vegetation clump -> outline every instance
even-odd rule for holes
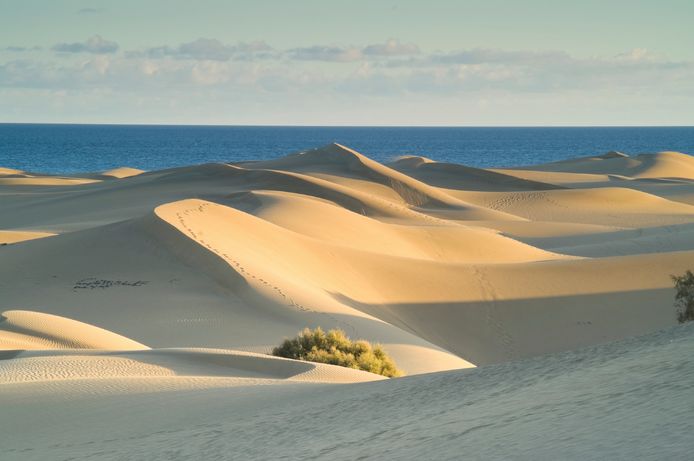
[[[394,362],[378,344],[372,346],[368,341],[362,340],[352,341],[342,330],[336,329],[330,330],[326,333],[319,327],[313,330],[306,328],[294,339],[285,339],[281,345],[273,349],[272,355],[281,357],[336,365],[370,372],[388,377],[395,377],[404,375],[397,367]]]
[[[675,284],[676,295],[675,296],[675,304],[677,308],[677,318],[680,323],[684,323],[690,321],[694,321],[694,274],[688,269],[683,276],[672,276],[672,279]]]

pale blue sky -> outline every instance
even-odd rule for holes
[[[694,125],[694,1],[644,1],[350,1],[76,1],[0,0],[0,122],[420,125]]]

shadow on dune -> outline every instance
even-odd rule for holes
[[[651,289],[594,294],[469,302],[374,304],[364,303],[338,293],[331,294],[343,303],[418,336],[479,366],[563,351],[648,333],[677,323],[673,303],[663,301],[672,297],[672,289]]]
[[[18,356],[24,350],[0,350],[0,360],[7,360],[12,359]]]
[[[565,189],[565,187],[548,183],[519,178],[494,171],[457,164],[433,162],[411,165],[401,160],[386,165],[417,180],[432,186],[450,189],[469,191],[495,191],[500,192]]]

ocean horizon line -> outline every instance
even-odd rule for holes
[[[324,125],[302,124],[291,125],[279,124],[218,124],[162,123],[94,123],[72,122],[0,122],[1,126],[94,126],[147,127],[193,127],[252,128],[354,128],[362,129],[375,128],[417,128],[428,129],[437,128],[476,129],[492,129],[509,128],[530,129],[534,128],[542,129],[599,128],[694,128],[694,125],[668,125],[664,124],[642,125],[336,125]]]

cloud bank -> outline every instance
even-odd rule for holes
[[[276,48],[263,41],[228,43],[212,38],[200,38],[183,43],[120,51],[118,43],[96,35],[82,42],[60,43],[45,51],[28,46],[12,46],[0,51],[0,103],[19,94],[45,92],[62,93],[61,104],[69,105],[82,94],[99,95],[103,107],[129,100],[134,104],[158,104],[165,100],[174,105],[193,94],[201,106],[220,111],[230,107],[244,113],[243,104],[270,113],[276,105],[294,103],[300,112],[311,103],[332,105],[361,102],[364,109],[380,113],[409,101],[419,101],[411,119],[444,113],[447,121],[475,106],[479,111],[492,107],[505,117],[509,114],[519,120],[531,113],[555,113],[563,106],[562,118],[569,119],[572,103],[609,114],[626,114],[636,101],[685,118],[685,105],[694,102],[694,61],[672,61],[665,56],[638,48],[611,56],[574,57],[560,50],[516,50],[465,48],[427,52],[414,44],[392,39],[383,42],[358,45],[319,44],[297,48]],[[286,118],[301,116],[286,110]],[[391,116],[403,116],[392,109]],[[524,101],[514,105],[509,101]]]

